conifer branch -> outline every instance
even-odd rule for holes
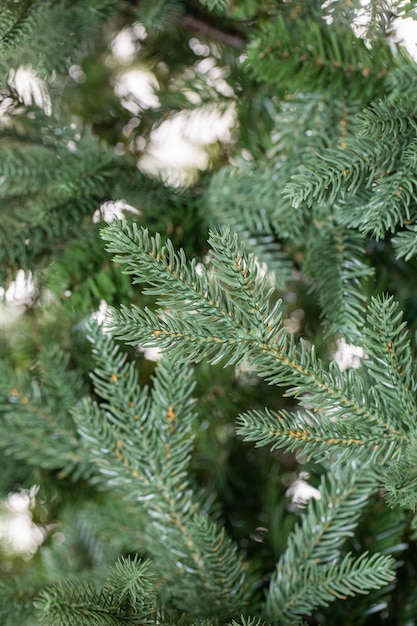
[[[389,466],[384,483],[386,490],[386,499],[389,505],[393,507],[398,506],[409,509],[415,512],[417,507],[417,500],[416,496],[417,490],[417,440],[414,432],[410,437],[410,441],[407,447],[403,451],[401,457],[394,463]]]
[[[111,570],[107,583],[99,590],[92,584],[82,587],[70,581],[60,583],[43,591],[40,595],[35,604],[37,616],[41,625],[48,626],[57,626],[64,623],[70,626],[90,626],[94,624],[106,626],[116,626],[120,624],[156,624],[156,603],[155,574],[151,569],[149,561],[140,562],[136,557],[133,561],[121,557]]]
[[[318,462],[331,459],[340,462],[360,458],[364,465],[383,462],[397,457],[405,445],[405,435],[400,432],[387,431],[382,425],[377,429],[369,416],[364,424],[358,419],[341,418],[335,422],[333,415],[306,410],[294,412],[282,410],[276,413],[265,409],[246,412],[239,416],[237,432],[247,441],[255,441],[257,446],[267,445],[273,449],[282,449],[312,458]]]
[[[406,226],[406,230],[399,232],[393,237],[392,242],[398,259],[404,259],[405,261],[409,261],[417,256],[417,225]]]
[[[363,326],[366,307],[366,284],[374,272],[364,258],[365,238],[355,231],[338,226],[320,223],[318,227],[310,232],[309,245],[303,265],[304,271],[313,278],[315,287],[321,305],[325,336],[331,337],[341,335],[351,342],[360,341]],[[323,253],[326,249],[326,263],[323,263]]]
[[[314,349],[308,350],[303,340],[298,347],[281,322],[279,303],[269,311],[269,294],[264,280],[257,277],[252,260],[243,261],[245,254],[243,243],[239,255],[235,249],[236,242],[227,231],[222,234],[212,234],[212,240],[220,241],[213,251],[214,267],[223,267],[219,275],[213,277],[213,286],[209,286],[207,272],[202,270],[203,280],[196,276],[193,263],[188,269],[184,254],[175,255],[170,242],[164,247],[159,239],[150,239],[146,231],[140,232],[123,223],[110,225],[103,232],[103,237],[110,242],[109,251],[118,253],[116,260],[125,264],[137,282],[149,282],[153,287],[145,287],[145,293],[159,294],[159,302],[167,306],[156,314],[136,308],[113,310],[110,325],[117,336],[130,343],[158,347],[177,357],[184,357],[196,361],[203,359],[214,362],[224,359],[228,364],[249,361],[269,383],[287,387],[287,395],[295,396],[307,410],[296,417],[304,426],[298,429],[291,425],[292,417],[281,411],[274,428],[269,412],[259,434],[263,442],[282,444],[287,435],[289,449],[294,450],[296,445],[306,445],[306,452],[310,454],[316,443],[319,456],[325,452],[323,448],[331,444],[337,446],[365,445],[372,453],[368,460],[379,458],[380,462],[396,454],[408,440],[403,427],[393,421],[388,408],[381,416],[381,405],[368,392],[364,406],[364,381],[361,372],[341,372],[335,363],[327,370],[315,354]],[[200,305],[193,315],[183,316],[184,303],[194,307]],[[324,425],[340,419],[330,437]],[[259,418],[258,414],[249,416],[248,426]],[[243,434],[257,438],[251,429]],[[317,438],[311,424],[317,428]],[[225,276],[228,290],[224,291]],[[167,296],[167,283],[171,287]],[[257,304],[252,300],[255,293]]]
[[[327,606],[338,598],[344,600],[349,596],[369,593],[370,590],[379,588],[386,585],[394,579],[393,566],[393,560],[390,556],[378,555],[369,556],[365,553],[355,560],[350,553],[338,564],[334,563],[329,567],[323,568],[310,561],[303,569],[302,578],[294,589],[292,597],[288,600],[286,605],[280,606],[280,600],[284,604],[286,598],[279,598],[279,593],[274,590],[273,600],[268,608],[267,613],[271,620],[286,626],[304,623],[302,617],[309,614],[318,606]]]
[[[329,148],[308,163],[302,173],[296,174],[286,188],[294,206],[304,203],[311,207],[314,201],[333,203],[340,202],[340,208],[336,215],[337,222],[380,239],[388,232],[395,232],[397,228],[409,224],[417,219],[417,211],[413,201],[417,180],[410,165],[413,153],[412,146],[416,135],[415,104],[403,96],[395,99],[373,103],[356,118],[356,136],[349,137],[336,148]],[[349,211],[344,204],[354,197],[356,201]],[[387,142],[388,135],[392,140]]]
[[[343,28],[340,33],[336,32],[335,25],[322,20],[314,22],[306,21],[299,17],[288,20],[279,14],[274,20],[269,20],[248,46],[248,65],[251,72],[257,79],[274,85],[281,91],[304,91],[306,85],[315,84],[315,89],[324,84],[336,94],[345,89],[346,84],[353,85],[355,89],[362,88],[370,95],[374,92],[375,84],[387,73],[385,68],[390,61],[390,51],[386,48],[382,48],[373,40],[368,48],[363,40],[355,36],[353,29]],[[359,92],[350,94],[352,98],[359,96]]]
[[[362,511],[375,486],[375,477],[371,472],[366,476],[352,466],[344,465],[343,471],[336,476],[330,475],[328,481],[322,481],[319,500],[313,499],[309,502],[306,513],[289,538],[287,548],[277,565],[276,571],[271,579],[266,602],[266,614],[269,620],[285,625],[302,624],[302,616],[311,614],[315,601],[324,607],[336,599],[359,593],[364,593],[387,584],[393,577],[393,558],[375,554],[368,557],[365,553],[355,560],[349,553],[341,559],[341,547],[347,535],[353,533]]]
[[[205,200],[208,206],[210,222],[214,227],[221,225],[228,226],[240,239],[245,241],[249,253],[253,253],[259,261],[266,266],[278,288],[284,288],[294,277],[294,264],[285,250],[284,242],[279,239],[278,234],[286,234],[287,229],[283,219],[284,215],[289,220],[290,207],[285,211],[282,206],[284,200],[278,190],[269,184],[276,174],[265,165],[261,172],[248,167],[237,169],[224,168],[214,175],[205,194]]]
[[[202,510],[202,497],[193,493],[186,476],[192,445],[193,401],[190,396],[193,386],[188,368],[171,362],[161,363],[156,375],[152,391],[138,386],[137,374],[109,337],[101,334],[99,328],[91,326],[91,335],[94,340],[97,364],[93,377],[96,393],[104,399],[101,405],[86,400],[74,413],[80,433],[86,442],[105,483],[118,489],[130,503],[136,503],[147,520],[145,548],[153,557],[155,566],[175,604],[195,615],[204,615],[207,611],[214,615],[230,616],[247,602],[249,589],[245,584],[242,564],[231,541]]]
[[[389,420],[405,433],[414,433],[417,409],[416,403],[417,373],[409,336],[405,329],[406,323],[402,321],[403,315],[399,309],[399,305],[390,297],[379,299],[373,298],[368,311],[368,322],[365,328],[364,337],[364,349],[368,358],[364,359],[364,365],[372,381],[372,392],[374,396],[380,398],[378,402],[381,411],[390,416]]]
[[[7,0],[2,7],[0,22],[0,84],[6,85],[10,69],[21,67],[32,67],[42,77],[50,77],[52,72],[65,73],[70,63],[84,56],[95,39],[98,29],[113,12],[116,5],[115,0],[92,0],[87,7],[83,8],[78,3],[66,2],[57,3],[50,0],[27,0],[17,3]]]
[[[84,220],[111,194],[112,176],[120,167],[113,151],[92,136],[89,130],[83,130],[75,126],[62,132],[62,137],[56,138],[53,133],[58,121],[37,112],[31,124],[23,128],[34,135],[29,142],[20,136],[18,116],[13,118],[7,133],[2,138],[4,153],[2,172],[0,214],[2,218],[0,230],[0,261],[3,272],[32,267],[39,255],[55,252],[64,236],[74,236],[75,231],[86,227]],[[46,185],[49,193],[44,193]],[[20,219],[16,223],[17,213]],[[22,172],[24,181],[21,185]]]
[[[78,402],[82,392],[81,380],[75,372],[71,371],[68,365],[68,357],[55,351],[45,352],[40,356],[40,362],[37,367],[36,376],[19,375],[2,361],[2,371],[0,393],[0,414],[1,428],[0,446],[6,455],[12,455],[32,467],[57,471],[60,478],[70,476],[74,479],[81,474],[88,476],[91,472],[89,468],[89,459],[80,445],[75,426],[69,415],[70,409]]]

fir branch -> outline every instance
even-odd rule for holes
[[[406,230],[399,232],[393,237],[392,242],[396,255],[398,259],[404,258],[405,261],[409,261],[413,258],[417,256],[417,225],[411,225],[406,227]]]
[[[3,23],[3,32],[0,31],[0,83],[6,86],[10,69],[21,67],[33,67],[41,77],[49,77],[53,71],[64,73],[70,63],[84,56],[95,39],[98,29],[114,11],[117,4],[114,0],[93,0],[86,5],[81,2],[63,2],[57,3],[50,0],[33,0],[29,2],[7,2],[6,19]]]
[[[397,302],[391,297],[373,298],[369,307],[366,327],[364,331],[363,343],[366,356],[363,363],[372,381],[372,394],[379,399],[378,403],[382,412],[388,416],[391,424],[396,424],[397,428],[406,433],[414,432],[417,412],[416,399],[417,383],[415,359],[411,349],[410,339],[405,329],[406,323],[402,321],[403,315]]]
[[[201,309],[206,310],[209,315],[218,315],[220,306],[226,316],[219,316],[219,324],[234,314],[231,310],[232,305],[224,291],[215,291],[212,287],[206,270],[202,265],[197,270],[195,261],[191,262],[190,267],[186,267],[186,258],[182,249],[177,255],[169,239],[164,245],[159,234],[155,237],[150,237],[147,229],[140,228],[134,223],[130,225],[125,222],[114,221],[111,225],[102,231],[102,238],[108,242],[106,248],[109,253],[117,253],[114,258],[115,262],[123,263],[126,273],[133,275],[133,284],[139,282],[146,271],[148,285],[143,292],[149,295],[160,294],[163,285],[168,284],[172,286],[172,296],[169,292],[159,297],[158,303],[167,307],[176,306],[185,311],[191,306],[197,306]]]
[[[362,421],[358,416],[335,419],[330,409],[327,415],[325,411],[316,412],[306,409],[302,411],[290,412],[283,410],[276,412],[265,409],[245,412],[239,416],[237,432],[247,441],[255,441],[257,446],[267,445],[273,449],[282,449],[312,458],[317,462],[328,460],[341,462],[360,458],[364,465],[383,462],[396,457],[405,445],[405,436],[400,432],[387,431],[382,424],[375,425],[370,415],[366,421]]]
[[[390,51],[388,46],[382,47],[379,42],[371,42],[369,48],[362,39],[356,37],[351,27],[342,28],[338,23],[338,33],[334,23],[327,23],[323,20],[310,20],[300,19],[295,13],[292,19],[286,19],[280,14],[273,20],[269,20],[253,38],[248,48],[248,70],[259,80],[272,84],[281,92],[304,91],[307,85],[314,85],[315,89],[324,86],[337,95],[348,85],[355,90],[349,97],[369,97],[375,90],[375,85],[386,73],[385,67],[390,60]]]
[[[405,96],[397,98],[380,100],[373,102],[356,117],[356,127],[359,136],[363,136],[380,141],[386,141],[391,140],[395,136],[397,139],[415,137],[417,130],[417,107],[414,99]]]
[[[253,254],[271,273],[278,288],[284,288],[294,276],[294,266],[278,236],[286,234],[287,230],[285,219],[289,219],[290,207],[285,211],[282,205],[284,201],[276,181],[277,174],[266,165],[263,169],[256,170],[249,167],[241,168],[240,170],[225,168],[214,174],[204,197],[204,210],[209,210],[209,221],[214,228],[221,224],[228,226],[238,235],[240,240],[245,241],[248,252]]]
[[[273,113],[274,128],[269,149],[270,156],[268,162],[244,167],[243,173],[244,179],[236,189],[229,181],[221,181],[226,186],[224,202],[218,200],[219,190],[213,198],[219,203],[219,208],[227,217],[231,211],[229,204],[233,206],[234,198],[238,199],[235,221],[239,224],[255,211],[265,210],[277,233],[282,237],[290,249],[295,244],[305,250],[305,238],[309,237],[312,226],[332,224],[334,208],[325,202],[312,204],[311,208],[305,203],[291,204],[290,199],[285,192],[286,187],[294,177],[302,173],[306,164],[310,164],[317,154],[323,154],[326,150],[344,146],[355,129],[354,122],[355,116],[363,106],[362,100],[351,100],[347,102],[340,97],[325,97],[320,93],[298,93],[289,95]]]
[[[342,204],[337,216],[339,223],[355,228],[366,234],[370,234],[377,238],[383,238],[388,231],[394,232],[396,228],[416,219],[417,215],[414,199],[417,180],[411,167],[412,162],[411,153],[416,132],[415,113],[415,105],[407,98],[402,97],[389,101],[380,101],[371,105],[356,118],[356,136],[347,137],[338,148],[326,150],[305,166],[304,172],[293,176],[293,181],[285,188],[295,207],[305,202],[310,207],[315,200],[320,203],[342,201],[355,197],[356,207],[349,211]]]
[[[181,19],[184,9],[183,3],[178,0],[143,0],[140,4],[137,15],[151,36],[160,35],[174,29]]]
[[[228,295],[236,305],[237,310],[242,311],[242,325],[249,327],[261,327],[265,325],[265,321],[269,316],[269,299],[273,292],[273,288],[267,291],[268,280],[266,276],[261,276],[253,255],[248,255],[241,245],[236,233],[231,233],[227,228],[221,236],[216,232],[212,232],[208,241],[212,251],[212,264],[216,271],[216,278],[222,285],[226,285]]]
[[[417,168],[417,139],[413,139],[407,146],[404,150],[403,157],[404,163],[411,171],[415,171]]]
[[[38,257],[59,247],[63,237],[67,239],[83,226],[85,217],[92,214],[111,194],[112,178],[119,167],[116,155],[103,144],[93,138],[87,129],[80,138],[76,129],[72,129],[72,140],[67,136],[71,133],[64,132],[62,141],[49,142],[45,139],[31,144],[29,148],[15,135],[12,145],[6,140],[3,165],[3,176],[0,187],[0,213],[2,217],[0,235],[2,271],[32,268]],[[48,136],[54,124],[54,120],[49,120],[45,132]],[[37,130],[38,134],[42,134],[43,122],[41,117]],[[22,170],[24,174],[24,184],[20,184]],[[15,224],[18,213],[19,223]]]
[[[155,590],[157,577],[149,561],[140,562],[139,558],[129,559],[121,557],[110,570],[108,581],[106,586],[118,599],[120,606],[130,607],[136,612],[140,614],[141,619],[141,623],[146,623],[148,619],[152,618],[152,623],[155,613]]]
[[[70,409],[78,402],[82,392],[81,380],[75,372],[71,371],[68,365],[69,357],[59,352],[50,350],[40,355],[40,362],[37,367],[36,376],[22,375],[2,363],[2,371],[0,397],[0,413],[1,429],[0,446],[6,454],[23,461],[32,467],[57,471],[59,477],[70,476],[75,480],[80,474],[88,477],[91,473],[88,457],[80,443],[75,426],[69,415]]]
[[[202,332],[197,332],[198,326],[202,322],[202,331],[207,327],[201,319],[201,313],[205,315],[208,324],[213,324],[212,340],[220,344],[224,343],[222,339],[216,339],[223,332],[231,335],[237,326],[244,333],[249,322],[252,327],[252,332],[265,336],[264,326],[270,334],[273,325],[280,323],[273,316],[279,312],[268,311],[268,299],[270,292],[265,292],[266,278],[262,278],[258,284],[258,270],[253,255],[247,256],[243,247],[237,248],[237,241],[227,229],[222,233],[212,233],[211,240],[215,247],[213,251],[213,264],[223,267],[225,258],[229,266],[224,268],[223,274],[217,282],[211,283],[206,268],[201,265],[197,268],[194,260],[187,267],[187,260],[182,249],[177,255],[169,239],[163,246],[159,234],[154,238],[149,236],[147,229],[139,229],[135,224],[129,225],[125,222],[115,222],[102,231],[102,238],[109,242],[106,249],[111,253],[116,252],[115,261],[122,263],[126,267],[125,272],[134,275],[134,283],[142,282],[145,278],[147,285],[143,292],[149,295],[158,295],[157,302],[168,310],[175,308],[178,313],[186,312],[195,307],[200,315],[199,320],[195,323],[192,316],[175,320],[165,314],[166,329],[161,330],[162,336],[175,335],[172,324],[179,323],[182,327],[183,333],[179,332],[178,337],[192,329],[203,337]],[[247,315],[239,300],[243,298],[252,303],[254,315]],[[147,310],[143,314],[154,321],[152,313]],[[128,311],[124,308],[123,314],[128,316]],[[170,285],[171,289],[166,291],[166,285]],[[260,331],[259,320],[263,324]],[[140,314],[136,308],[135,313]]]
[[[409,340],[404,330],[405,323],[401,323],[402,315],[398,310],[398,304],[391,299],[373,299],[369,308],[363,339],[365,352],[368,358],[364,360],[364,367],[373,383],[367,395],[364,390],[367,383],[359,370],[345,372],[344,379],[334,370],[332,376],[338,376],[338,385],[348,387],[359,406],[361,397],[366,399],[365,405],[371,409],[367,416],[359,410],[352,411],[352,402],[339,396],[340,407],[345,406],[345,412],[336,408],[338,404],[336,387],[327,391],[332,401],[324,408],[323,399],[305,388],[306,400],[301,402],[307,406],[316,404],[315,411],[308,408],[294,415],[285,411],[275,413],[267,410],[250,412],[241,415],[239,433],[248,440],[257,441],[258,445],[271,445],[275,448],[283,446],[290,451],[303,450],[304,454],[312,455],[317,459],[328,458],[332,449],[345,459],[361,453],[357,448],[365,450],[367,462],[397,459],[400,453],[405,453],[405,447],[414,428],[416,409],[415,397],[416,373]]]
[[[327,606],[338,598],[343,600],[350,596],[369,593],[370,590],[378,589],[386,585],[395,578],[393,567],[394,562],[392,557],[377,554],[370,556],[365,553],[355,559],[349,554],[339,563],[334,563],[328,568],[318,566],[313,562],[309,562],[303,569],[302,578],[294,589],[291,597],[288,601],[285,597],[279,598],[276,592],[267,609],[267,616],[273,621],[277,621],[284,626],[293,626],[303,623],[303,616],[310,615],[313,610],[319,606]]]
[[[322,310],[325,337],[342,336],[353,343],[360,338],[363,326],[366,307],[366,283],[373,274],[373,270],[364,260],[365,239],[357,232],[321,222],[310,234],[306,255],[303,265],[303,270],[313,278]],[[326,254],[326,263],[323,263],[323,250]]]
[[[358,0],[353,0],[347,4],[336,0],[331,0],[324,6],[324,14],[329,23],[335,23],[342,24],[346,27],[351,27],[357,18],[359,14],[363,15],[363,28],[366,30],[363,36],[365,40],[383,40],[386,35],[386,31],[392,20],[395,16],[393,12],[399,10],[399,1],[383,0],[370,0],[364,5]]]
[[[338,476],[330,475],[328,481],[322,481],[319,500],[311,499],[305,514],[289,538],[288,547],[278,563],[276,571],[271,579],[266,602],[266,614],[269,620],[285,625],[301,624],[303,616],[309,615],[317,605],[326,606],[337,598],[342,598],[359,593],[367,593],[371,589],[379,588],[393,579],[393,558],[377,554],[369,557],[365,554],[354,560],[350,554],[341,559],[340,549],[346,537],[346,530],[352,534],[363,508],[376,485],[372,472],[366,475],[345,465],[343,470]]]
[[[354,532],[365,507],[378,484],[378,476],[370,467],[365,470],[356,461],[351,461],[329,471],[326,476],[322,476],[319,488],[319,497],[311,499],[302,514],[301,519],[289,537],[285,554],[281,557],[278,569],[282,568],[282,574],[286,569],[291,570],[293,576],[297,576],[297,571],[308,561],[313,561],[319,565],[330,564],[342,556],[342,547],[347,538],[354,536]]]
[[[403,97],[406,93],[410,99],[416,91],[417,85],[415,70],[415,61],[409,58],[399,57],[397,61],[396,65],[391,69],[387,77],[387,92],[392,98]]]
[[[184,255],[174,256],[171,246],[167,245],[169,260],[167,265],[164,249],[158,239],[150,240],[145,231],[131,239],[125,237],[126,226],[113,224],[102,233],[111,242],[109,250],[122,252],[115,259],[126,264],[130,273],[134,273],[137,281],[152,282],[152,293],[161,293],[164,305],[170,307],[156,314],[134,307],[112,312],[111,325],[117,336],[130,343],[157,347],[177,357],[184,357],[196,361],[203,359],[213,362],[225,359],[227,363],[237,363],[246,360],[253,364],[259,374],[272,384],[286,386],[288,395],[297,397],[303,406],[320,414],[331,416],[333,420],[341,419],[348,424],[352,434],[348,435],[344,427],[342,436],[335,435],[345,446],[349,439],[358,440],[352,431],[359,425],[369,445],[379,437],[380,441],[371,458],[378,456],[383,461],[406,443],[407,437],[390,418],[388,408],[381,417],[381,409],[368,392],[364,405],[364,380],[359,372],[342,372],[334,362],[327,371],[315,354],[314,349],[309,350],[302,340],[297,347],[292,336],[287,333],[280,319],[279,303],[268,312],[269,291],[262,292],[263,280],[258,290],[247,285],[246,303],[256,292],[259,305],[252,308],[252,321],[242,325],[246,318],[238,311],[242,307],[241,298],[231,298],[243,285],[235,258],[235,251],[226,232],[215,236],[224,243],[212,254],[219,254],[216,264],[230,266],[222,271],[220,278],[214,277],[212,287],[208,286],[207,281],[189,280],[194,266],[186,267]],[[201,303],[193,315],[183,316],[187,293],[193,309]],[[232,288],[226,294],[219,283],[225,274],[229,282],[234,275]],[[328,434],[322,443],[319,432],[319,445],[329,443]],[[214,292],[218,297],[218,302],[206,295]],[[308,436],[304,441],[313,442]],[[245,253],[242,243],[242,258]]]
[[[363,233],[369,234],[377,239],[382,239],[390,232],[394,232],[398,228],[417,220],[417,207],[414,200],[417,189],[417,177],[408,169],[399,168],[395,173],[382,177],[370,196],[369,201],[362,204],[361,209],[362,214],[359,227]]]
[[[386,500],[391,507],[399,506],[414,511],[417,509],[417,500],[416,496],[417,492],[417,439],[414,431],[410,436],[409,444],[403,451],[401,456],[396,462],[391,464],[385,477],[384,485],[386,489]]]
[[[193,403],[190,396],[193,386],[188,368],[178,363],[160,363],[151,392],[138,386],[137,373],[119,352],[110,338],[100,334],[99,328],[91,327],[91,334],[96,340],[97,367],[93,377],[96,392],[105,401],[100,405],[87,401],[74,412],[81,434],[86,441],[106,484],[117,487],[126,500],[140,507],[147,520],[144,530],[146,550],[153,556],[155,567],[164,580],[165,591],[176,605],[195,615],[203,616],[207,614],[229,616],[246,604],[249,591],[245,583],[242,564],[231,541],[202,510],[200,496],[192,491],[186,475],[192,445]]]
[[[378,143],[367,138],[347,138],[338,149],[329,149],[315,156],[315,158],[305,165],[302,173],[293,176],[293,182],[287,184],[286,191],[292,202],[293,206],[297,207],[304,202],[311,207],[314,201],[325,204],[333,204],[340,196],[345,197],[353,196],[362,187],[368,186],[375,175],[380,175],[392,166],[392,156]]]
[[[132,561],[121,558],[111,572],[108,582],[102,589],[98,590],[91,584],[82,587],[70,581],[66,581],[44,590],[35,602],[36,614],[40,624],[47,626],[59,626],[64,623],[70,626],[118,626],[122,624],[154,624],[156,609],[155,576],[150,569],[148,561],[140,562],[136,559]]]
[[[0,54],[3,54],[19,44],[24,38],[32,33],[36,25],[37,18],[40,10],[40,3],[33,2],[33,0],[25,0],[17,6],[15,2],[9,0],[5,0],[2,4],[2,9],[0,15]],[[48,3],[43,3],[44,7]]]

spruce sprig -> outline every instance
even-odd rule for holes
[[[375,85],[384,75],[384,65],[389,59],[389,51],[375,40],[366,45],[363,39],[356,36],[351,27],[340,27],[340,22],[336,25],[332,22],[304,20],[296,11],[286,20],[281,14],[266,23],[255,36],[248,48],[248,63],[250,71],[260,80],[272,84],[280,91],[304,91],[307,85],[315,84],[315,88],[325,84],[328,93],[339,94],[348,84],[356,89],[350,98],[359,97],[361,86],[365,94],[372,94],[375,89]]]
[[[224,359],[228,364],[249,361],[269,383],[286,387],[286,395],[296,397],[305,410],[293,416],[283,411],[277,417],[267,411],[261,420],[259,412],[243,416],[243,424],[249,427],[240,433],[253,439],[260,435],[262,442],[288,446],[293,451],[297,445],[306,446],[306,453],[328,454],[331,448],[348,455],[352,454],[352,445],[365,446],[369,463],[377,458],[382,462],[393,455],[407,442],[407,435],[390,416],[389,407],[381,413],[380,404],[366,386],[362,371],[342,372],[334,362],[327,368],[302,339],[297,345],[292,335],[286,331],[281,319],[280,303],[269,306],[270,292],[263,277],[259,277],[251,257],[246,256],[245,247],[241,241],[239,255],[236,248],[237,243],[227,230],[211,234],[214,273],[210,285],[207,270],[202,270],[204,279],[200,280],[193,263],[188,266],[183,253],[175,254],[170,243],[163,245],[159,238],[150,238],[145,230],[132,229],[126,224],[114,223],[103,231],[103,237],[110,242],[108,249],[117,253],[116,260],[127,266],[127,271],[134,274],[136,282],[151,283],[143,290],[159,295],[159,302],[166,306],[155,313],[135,307],[112,310],[110,326],[118,337],[130,343],[158,347],[177,357],[215,362]]]
[[[32,369],[32,373],[15,371],[8,362],[3,361],[1,365],[0,402],[0,417],[2,428],[0,447],[6,456],[12,455],[32,468],[55,471],[61,479],[69,475],[75,480],[82,475],[88,477],[91,472],[88,456],[80,443],[75,424],[71,418],[70,411],[82,396],[82,385],[80,375],[69,368],[69,356],[57,349],[44,349],[39,356],[39,361]]]
[[[129,363],[109,336],[102,334],[99,327],[92,325],[90,331],[91,338],[94,342],[97,365],[93,377],[96,394],[103,400],[99,403],[88,400],[74,410],[74,416],[91,455],[91,459],[103,476],[102,481],[107,487],[116,488],[129,505],[138,507],[138,513],[147,521],[143,524],[144,549],[152,557],[155,568],[161,578],[162,595],[176,606],[195,616],[213,615],[229,617],[246,605],[249,595],[242,563],[232,542],[203,508],[204,495],[192,489],[188,479],[188,467],[193,444],[194,402],[191,395],[194,384],[188,367],[178,362],[161,361],[154,378],[152,390],[139,387],[136,368]]]
[[[340,205],[336,215],[338,223],[353,228],[357,228],[363,233],[381,239],[389,232],[395,232],[398,228],[416,220],[417,214],[414,201],[417,179],[412,165],[416,132],[415,114],[416,110],[414,99],[402,95],[389,100],[381,100],[373,103],[356,117],[356,130],[337,146],[326,149],[308,162],[285,188],[294,206],[298,207],[304,203],[311,207],[316,202]],[[354,198],[354,203],[349,202]]]
[[[305,410],[293,413],[283,410],[276,412],[268,410],[247,412],[239,417],[239,433],[249,440],[256,441],[258,445],[270,445],[274,448],[283,446],[290,451],[302,450],[316,459],[325,459],[334,452],[340,458],[351,458],[364,452],[363,462],[375,462],[396,461],[413,438],[416,409],[415,395],[416,383],[416,372],[410,344],[398,305],[392,298],[374,298],[369,306],[366,326],[364,330],[363,341],[366,357],[362,369],[341,373],[335,365],[331,364],[328,371],[321,374],[323,380],[327,377],[335,383],[334,388],[326,387],[330,397],[323,401],[320,395],[304,386],[305,398],[300,400]],[[337,397],[336,384],[346,391]],[[347,397],[355,395],[356,409]],[[363,410],[358,409],[362,399]]]
[[[415,360],[411,346],[410,338],[398,304],[391,296],[381,298],[373,298],[368,309],[367,323],[364,330],[363,343],[366,357],[363,364],[371,380],[371,392],[380,409],[391,423],[404,433],[413,433],[415,426],[417,409],[416,402],[417,381]]]
[[[110,570],[108,580],[101,589],[97,589],[92,583],[82,586],[69,580],[57,584],[44,590],[35,602],[36,614],[40,624],[46,626],[59,626],[65,623],[69,626],[117,626],[121,624],[156,624],[156,576],[149,561],[139,561],[137,557],[132,560],[121,557],[115,565]]]
[[[364,466],[376,462],[381,463],[398,455],[400,444],[405,442],[400,439],[401,433],[394,437],[391,433],[385,434],[382,426],[378,431],[372,423],[362,423],[358,415],[356,420],[347,417],[334,420],[333,414],[317,413],[307,409],[301,411],[291,412],[284,410],[275,412],[265,409],[246,412],[239,416],[237,432],[247,441],[255,441],[257,446],[269,445],[272,450],[282,448],[289,452],[293,452],[300,455],[304,454],[318,462],[330,460],[341,462],[360,458]]]
[[[365,473],[353,464],[344,464],[341,472],[337,471],[321,481],[319,499],[311,499],[301,520],[289,537],[287,547],[279,561],[275,572],[271,579],[266,600],[266,615],[271,621],[284,625],[301,624],[303,615],[311,614],[312,610],[319,605],[326,606],[337,598],[343,598],[383,586],[393,579],[393,558],[378,554],[370,555],[364,554],[355,559],[350,553],[343,556],[342,550],[343,544],[347,537],[352,535],[360,517],[361,513],[376,485],[376,477],[372,471]]]
[[[280,596],[278,589],[273,590],[272,598],[267,610],[267,614],[271,620],[284,626],[292,626],[304,623],[303,617],[319,606],[327,606],[338,598],[344,600],[349,596],[360,594],[367,594],[370,590],[379,588],[387,584],[394,579],[393,566],[393,558],[382,555],[370,555],[364,553],[355,560],[350,553],[339,563],[334,563],[329,567],[321,567],[312,562],[307,563],[302,570],[302,575],[294,586],[290,599]]]
[[[303,268],[313,280],[315,289],[321,306],[324,323],[324,332],[326,337],[342,336],[352,343],[359,340],[363,327],[366,305],[366,286],[373,271],[366,261],[364,252],[365,248],[365,238],[356,231],[331,224],[326,226],[321,221],[316,228],[310,230],[309,244],[306,252]],[[326,263],[323,263],[323,249],[326,249]]]

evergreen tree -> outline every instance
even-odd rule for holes
[[[3,500],[12,492],[32,489],[32,518],[44,537],[30,558],[15,553],[3,541],[0,554],[0,624],[29,626],[74,626],[134,624],[190,625],[417,624],[416,563],[417,514],[417,373],[415,364],[417,219],[417,65],[395,34],[400,19],[415,17],[415,3],[399,1],[223,0],[4,0],[0,9],[1,278],[5,296],[22,270],[34,285],[30,303],[2,307],[0,402],[1,489]],[[229,120],[229,135],[207,134],[204,166],[178,174],[149,166],[157,139],[167,127],[196,120],[201,137],[212,120]],[[359,352],[358,363],[343,366],[337,353],[350,346]],[[291,495],[301,483],[309,489],[303,503]],[[149,86],[138,94],[128,81],[145,78]],[[107,306],[106,322],[97,322],[97,309]],[[146,358],[156,349],[159,363]]]

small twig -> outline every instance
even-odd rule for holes
[[[246,43],[244,36],[237,34],[232,34],[221,30],[199,19],[189,15],[185,15],[181,20],[183,25],[184,26],[198,32],[233,48],[243,48]]]

